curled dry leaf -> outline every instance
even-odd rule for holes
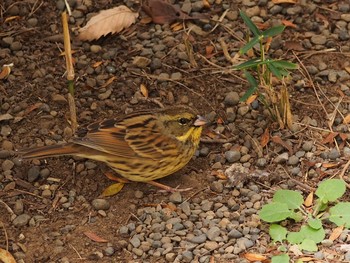
[[[12,254],[8,252],[8,251],[1,248],[0,249],[0,262],[7,263],[16,263],[16,261],[12,255]]]
[[[79,30],[80,34],[78,36],[80,40],[87,40],[89,41],[97,39],[110,33],[115,34],[113,33],[118,33],[124,29],[127,28],[135,22],[139,14],[131,11],[128,7],[123,5],[110,9],[101,11],[99,14],[91,18],[89,22],[82,28]]]
[[[92,240],[99,243],[106,243],[109,241],[99,236],[95,233],[90,231],[85,231],[84,234],[85,235]]]

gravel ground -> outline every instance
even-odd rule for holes
[[[63,47],[59,12],[64,8],[64,1],[24,1],[16,2],[5,0],[1,3],[0,65],[15,63],[7,80],[0,80],[0,168],[0,248],[8,248],[19,262],[249,262],[243,257],[246,252],[270,255],[277,250],[270,242],[267,232],[268,226],[259,220],[258,211],[271,197],[276,189],[298,189],[306,195],[323,179],[339,174],[350,156],[349,127],[343,118],[350,113],[350,78],[349,71],[350,5],[348,1],[301,0],[298,4],[278,4],[265,0],[208,0],[210,8],[206,8],[202,0],[174,1],[187,14],[208,13],[216,21],[226,11],[226,15],[216,28],[216,22],[204,19],[186,21],[186,30],[174,31],[170,26],[138,22],[121,35],[108,36],[94,42],[80,42],[72,35],[76,74],[76,99],[79,125],[125,113],[141,108],[157,108],[155,100],[165,105],[186,104],[195,107],[215,123],[204,132],[204,140],[215,133],[216,143],[203,142],[191,163],[181,171],[160,181],[168,185],[193,188],[190,192],[165,194],[146,184],[129,184],[116,196],[105,198],[98,196],[111,182],[101,174],[109,169],[102,164],[78,158],[61,158],[23,162],[12,153],[16,149],[51,144],[67,140],[73,136],[67,117],[66,85],[64,76],[65,63],[60,54]],[[239,9],[244,10],[256,24],[278,25],[285,21],[292,22],[296,27],[289,27],[271,43],[271,56],[296,62],[300,59],[301,70],[294,71],[288,85],[295,122],[291,130],[276,130],[265,108],[257,101],[248,106],[238,101],[247,88],[239,73],[227,70],[231,65],[223,53],[222,39],[225,43],[232,58],[242,45],[246,30],[238,14]],[[93,12],[124,4],[139,11],[139,1],[72,1],[71,29],[83,26]],[[333,242],[326,240],[319,246],[319,252],[312,254],[316,262],[350,262],[350,252],[340,251],[339,244],[348,243],[350,238],[345,229],[339,239]],[[265,148],[260,147],[260,140],[266,128],[270,130],[271,140]],[[141,83],[147,87],[150,99],[145,99],[140,90]],[[188,45],[192,46],[195,64],[189,55]],[[205,53],[209,46],[214,50],[211,54]],[[323,166],[327,162],[335,165]],[[146,16],[141,12],[140,19]]]

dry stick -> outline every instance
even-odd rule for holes
[[[5,251],[6,249],[8,252],[9,248],[9,244],[7,232],[4,224],[1,220],[0,222],[4,232],[6,245]]]
[[[75,247],[71,244],[68,245],[75,251],[79,258],[80,259],[82,260],[83,259],[80,254]]]
[[[68,19],[67,14],[64,10],[61,15],[63,28],[64,40],[65,56],[67,72],[68,88],[69,91],[68,96],[68,100],[70,111],[71,126],[74,134],[77,129],[77,126],[76,107],[74,99],[74,79],[75,75],[74,71],[72,55],[71,48],[70,37],[68,25]]]
[[[339,173],[339,178],[343,180],[344,180],[344,182],[345,182],[348,189],[350,189],[350,185],[347,183],[345,181],[343,178],[347,169],[349,168],[350,164],[350,159],[345,165],[342,170],[340,174]]]
[[[15,215],[15,214],[11,208],[1,199],[0,200],[0,204],[3,204],[6,209],[11,215],[11,216]]]

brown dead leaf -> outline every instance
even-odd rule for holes
[[[124,183],[122,183],[118,182],[120,183],[116,183],[109,186],[105,189],[104,190],[101,195],[104,197],[112,196],[115,195],[121,191],[124,185]]]
[[[11,17],[6,18],[4,22],[5,23],[12,21],[12,20],[16,20],[22,18],[19,16],[9,16]]]
[[[257,261],[263,261],[267,259],[267,257],[261,254],[250,253],[246,253],[245,255],[244,253],[244,258],[248,259],[247,260],[252,262]]]
[[[304,204],[306,207],[310,207],[313,203],[313,192],[310,192],[308,196],[306,198],[304,202]]]
[[[271,1],[275,4],[287,3],[294,4],[298,1],[296,0],[273,0]]]
[[[343,120],[344,125],[345,124],[349,124],[350,122],[350,114],[349,114],[345,116]]]
[[[288,27],[297,28],[297,25],[288,20],[283,20],[281,21],[284,26]]]
[[[108,86],[112,83],[114,83],[112,82],[118,78],[115,76],[114,76],[110,78],[100,87],[103,88],[104,88]]]
[[[78,36],[80,40],[87,40],[89,41],[97,39],[110,33],[112,34],[117,33],[130,26],[135,22],[139,14],[131,11],[128,7],[123,5],[110,9],[101,11],[100,13],[90,19],[88,23],[84,27],[79,30],[80,34]]]
[[[100,243],[106,243],[109,241],[100,237],[95,233],[90,231],[85,231],[84,234],[85,235],[90,239],[93,241]]]
[[[301,257],[297,259],[301,261],[299,262],[307,262],[315,260],[315,258],[313,257]]]
[[[205,49],[205,57],[207,58],[211,58],[213,54],[214,48],[214,46],[210,45],[212,46],[206,46]]]
[[[9,76],[11,72],[11,68],[13,65],[14,64],[10,64],[8,65],[3,65],[2,69],[0,73],[0,80],[5,79]]]
[[[148,17],[145,17],[141,18],[140,23],[143,24],[148,24],[152,22],[152,18],[147,16]]]
[[[16,183],[13,181],[9,183],[3,188],[3,191],[7,192],[6,191],[14,190],[16,186]]]
[[[284,45],[287,49],[297,51],[304,51],[305,49],[301,43],[299,42],[301,41],[288,40],[290,41],[285,41]]]
[[[183,20],[198,19],[199,17],[197,18],[191,17],[185,13],[178,7],[167,2],[163,0],[147,0],[149,1],[144,1],[144,3],[142,6],[143,10],[151,17],[154,23],[161,24],[169,24],[178,20]]]
[[[265,147],[268,143],[270,139],[269,129],[267,127],[261,137],[261,147]]]
[[[324,144],[333,143],[333,142],[335,138],[339,133],[337,132],[332,132],[320,143]]]
[[[183,23],[178,22],[171,25],[171,27],[172,31],[175,32],[179,31],[183,29]]]
[[[272,136],[271,139],[273,142],[279,144],[288,150],[291,155],[293,154],[293,151],[291,146],[287,143],[283,141],[282,140],[279,136]]]
[[[142,95],[146,98],[148,98],[149,94],[147,87],[143,84],[141,84],[140,87],[140,91]]]
[[[94,68],[96,68],[100,66],[103,62],[104,61],[97,61],[99,62],[95,62],[92,66]]]
[[[330,235],[329,240],[334,241],[342,234],[344,227],[345,226],[339,226],[335,228]]]
[[[255,101],[258,95],[256,94],[251,95],[246,101],[246,104],[250,105],[253,101]]]
[[[346,66],[348,67],[345,67],[345,69],[349,74],[350,72],[350,66]]]
[[[0,262],[7,263],[16,263],[16,261],[12,255],[11,253],[4,249],[0,248]]]
[[[33,111],[34,110],[40,107],[40,105],[41,107],[43,103],[39,102],[38,103],[34,103],[36,104],[30,106],[25,110],[24,115],[26,115]]]
[[[211,175],[216,177],[221,180],[226,180],[228,179],[226,175],[225,175],[223,171],[219,170],[221,171],[213,171],[212,170]]]
[[[340,163],[322,163],[322,167],[325,168],[331,168],[338,167],[342,164]]]

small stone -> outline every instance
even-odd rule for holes
[[[2,164],[2,169],[5,173],[5,171],[9,171],[13,168],[14,164],[11,160],[5,160]]]
[[[66,99],[63,95],[59,94],[53,94],[52,97],[51,97],[53,101],[62,103],[66,103],[67,101]]]
[[[205,249],[210,250],[216,250],[219,246],[219,244],[217,242],[213,241],[207,241],[204,246]]]
[[[177,203],[181,203],[182,201],[182,196],[180,192],[176,192],[172,193],[169,197],[169,201],[175,203],[175,204]]]
[[[104,254],[107,256],[112,256],[115,252],[114,248],[112,247],[108,247],[104,250]]]
[[[189,242],[197,244],[201,244],[205,242],[207,238],[208,237],[204,234],[200,234],[202,235],[195,236],[191,238],[188,240]]]
[[[15,227],[19,227],[27,225],[31,217],[27,214],[22,214],[18,216],[12,221],[14,222],[12,222]]]
[[[315,35],[311,37],[311,42],[314,44],[319,45],[323,45],[325,44],[327,40],[326,36],[319,34],[320,35]]]
[[[33,27],[37,26],[38,22],[38,19],[36,18],[29,18],[27,21],[28,25],[32,27]]]
[[[176,255],[175,253],[168,253],[165,255],[165,259],[169,262],[174,262]]]
[[[242,106],[238,108],[237,113],[241,116],[242,116],[246,115],[249,111],[250,109],[248,105],[243,105],[245,106]]]
[[[189,203],[186,201],[182,203],[181,202],[180,207],[181,209],[184,214],[188,216],[191,214],[191,211]]]
[[[299,158],[297,156],[293,155],[292,156],[288,158],[288,165],[297,165],[299,162]]]
[[[302,149],[307,152],[311,151],[314,144],[312,141],[307,141],[302,145]]]
[[[137,67],[140,68],[145,68],[151,63],[151,59],[145,57],[137,56],[133,59],[133,60],[132,64]]]
[[[41,197],[47,198],[51,197],[52,193],[51,190],[48,189],[44,189],[41,195],[43,196]]]
[[[124,226],[123,226],[119,228],[119,234],[122,235],[128,235],[129,231],[128,227]]]
[[[28,172],[27,177],[29,182],[33,182],[37,180],[39,178],[40,174],[40,170],[39,166],[34,166],[32,167],[28,170]]]
[[[129,241],[131,245],[135,248],[137,248],[141,245],[141,241],[140,240],[137,236],[133,236],[130,240],[131,241]]]
[[[98,97],[100,100],[104,100],[108,99],[111,95],[112,94],[112,90],[110,89],[107,90],[107,91],[98,95]]]
[[[281,164],[285,163],[287,162],[289,157],[288,154],[289,153],[283,153],[274,158],[274,163]]]
[[[241,232],[236,229],[231,230],[228,234],[229,239],[230,238],[234,238],[237,239],[242,237],[243,235]]]
[[[238,151],[234,150],[230,150],[230,151],[225,152],[225,156],[226,160],[230,163],[233,163],[239,161],[241,157],[241,153]]]
[[[334,160],[335,160],[340,157],[340,154],[338,150],[334,148],[328,153],[328,155],[329,159]]]
[[[190,251],[184,251],[182,254],[182,258],[183,262],[192,262],[193,258],[193,253]]]
[[[103,199],[94,199],[92,202],[92,207],[93,205],[94,209],[99,210],[108,210],[110,208],[110,204],[107,200]]]
[[[19,200],[16,200],[14,207],[14,209],[13,210],[16,215],[19,215],[23,213],[24,209],[23,201],[21,199],[17,199]]]
[[[267,161],[266,158],[259,158],[256,163],[257,166],[261,168],[263,168],[267,165]]]
[[[210,189],[215,192],[220,193],[224,192],[223,191],[223,185],[222,183],[218,181],[215,181],[210,184]]]
[[[224,103],[227,106],[234,106],[238,104],[240,99],[239,94],[236,92],[230,92],[225,96]]]
[[[22,49],[22,44],[20,42],[16,41],[12,43],[11,42],[10,49],[13,51],[18,51]]]
[[[137,199],[140,199],[144,197],[144,193],[142,191],[138,190],[136,190],[134,194]]]
[[[174,72],[176,73],[172,73],[170,77],[172,80],[181,80],[182,76],[181,72]]]
[[[101,51],[102,49],[102,47],[98,45],[91,45],[90,47],[90,51],[93,53],[97,53]]]
[[[213,227],[211,227],[206,234],[209,240],[215,240],[218,236],[219,238],[220,232],[220,231],[219,227],[215,226]]]

